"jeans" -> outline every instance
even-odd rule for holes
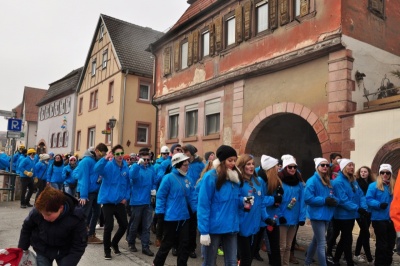
[[[204,260],[202,266],[215,266],[216,264],[217,253],[219,246],[222,240],[222,244],[224,252],[224,266],[237,266],[237,233],[228,233],[226,234],[210,234],[211,241],[210,245],[205,247]]]
[[[26,205],[30,203],[30,199],[33,193],[34,185],[32,178],[28,177],[24,178],[20,178],[21,186],[21,205]],[[28,193],[27,191],[28,189]]]
[[[150,234],[150,230],[152,219],[153,208],[148,204],[144,205],[139,205],[131,206],[131,215],[133,219],[129,229],[129,234],[127,238],[129,245],[134,245],[137,234],[138,229],[140,224],[142,224],[142,230],[141,237],[142,249],[149,248]]]
[[[287,225],[281,225],[279,226],[280,232],[280,243],[279,241],[280,249],[281,261],[282,265],[287,266],[289,266],[290,252],[293,240],[297,230],[297,225],[285,226]]]
[[[128,223],[125,205],[121,203],[118,204],[103,204],[103,213],[105,222],[104,229],[103,238],[104,250],[107,254],[107,252],[111,251],[111,246],[117,247],[120,240],[122,238],[126,231]],[[111,241],[111,235],[113,230],[114,224],[114,215],[116,219],[119,227]]]
[[[95,230],[98,218],[99,218],[100,212],[100,206],[97,202],[98,193],[96,192],[92,192],[94,193],[89,193],[88,198],[88,200],[84,206],[82,207],[85,215],[87,218],[87,226],[89,227],[89,231],[88,236],[91,236],[95,234]],[[89,216],[90,214],[91,212],[91,216]]]
[[[355,252],[354,256],[359,256],[361,251],[361,248],[363,248],[367,259],[370,263],[373,260],[370,248],[370,234],[369,229],[371,222],[370,218],[368,217],[365,217],[361,218],[357,218],[356,220],[359,226],[360,230],[359,236],[356,243]]]
[[[188,245],[189,241],[189,220],[183,220],[181,221],[164,221],[164,233],[160,248],[157,253],[153,262],[155,266],[160,266],[164,265],[169,252],[174,244],[177,237],[179,245],[177,249],[177,266],[186,266],[189,256],[189,249]]]
[[[53,264],[53,260],[51,260],[48,258],[42,255],[38,254],[36,254],[36,261],[38,266],[52,266]]]
[[[344,252],[346,262],[348,266],[354,266],[354,264],[352,256],[352,241],[353,243],[352,232],[354,226],[355,220],[356,219],[333,219],[333,225],[334,235],[336,235],[336,233],[340,232],[340,239],[337,245],[336,251],[334,257],[334,261],[338,263],[341,257]]]
[[[326,232],[328,225],[329,222],[325,221],[315,220],[311,220],[311,224],[314,235],[310,244],[307,251],[307,255],[305,260],[305,264],[310,265],[312,264],[312,262],[315,252],[317,252],[319,265],[321,266],[325,266],[327,265],[326,260],[325,248],[326,244],[325,232]]]
[[[70,195],[74,197],[75,197],[77,188],[78,187],[72,188],[68,185],[64,185],[65,192]]]
[[[393,256],[393,250],[395,245],[396,239],[396,234],[393,223],[390,219],[385,221],[372,221],[372,226],[373,226],[376,237],[375,263],[375,265],[384,266],[389,266],[392,264]]]

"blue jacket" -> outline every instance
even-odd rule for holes
[[[74,184],[78,183],[77,182],[77,180],[74,175],[74,172],[77,167],[77,165],[76,164],[72,170],[71,164],[67,164],[69,165],[64,166],[63,170],[62,175],[64,182],[65,185]]]
[[[164,160],[166,160],[163,156],[159,156],[161,157],[157,159],[154,165],[154,169],[157,175],[158,172],[158,169]]]
[[[191,183],[195,186],[199,178],[201,173],[205,167],[205,165],[200,159],[200,157],[196,157],[189,165],[188,171],[187,175],[190,176],[191,180]]]
[[[158,185],[160,185],[160,183],[162,180],[162,179],[164,176],[167,169],[167,168],[171,167],[172,170],[172,166],[171,161],[172,157],[171,156],[167,156],[169,157],[163,161],[159,166],[156,173],[157,175],[157,179],[159,183]]]
[[[35,164],[34,171],[35,177],[42,180],[47,180],[47,170],[49,166],[49,165],[42,161],[40,161]]]
[[[18,150],[12,157],[12,169],[15,171],[17,171],[18,167],[18,160],[21,155],[22,155]]]
[[[88,151],[84,152],[84,156],[75,170],[73,174],[78,181],[78,188],[77,188],[80,193],[80,199],[88,199],[89,193],[95,193],[99,191],[100,186],[100,182],[98,182],[99,174],[94,171],[94,167],[96,163],[96,160],[93,154]]]
[[[156,208],[155,213],[160,214],[164,214],[164,221],[177,221],[186,220],[190,218],[188,206],[189,205],[193,212],[196,212],[196,202],[193,196],[193,192],[194,188],[190,181],[187,177],[182,175],[178,172],[176,168],[172,168],[172,171],[164,177],[157,192],[156,201]]]
[[[7,154],[3,153],[0,153],[0,170],[5,170],[9,169],[10,163],[10,158]]]
[[[355,219],[359,217],[357,210],[361,207],[367,210],[367,206],[364,194],[356,181],[350,182],[346,176],[340,171],[337,177],[332,181],[332,185],[334,190],[334,194],[339,198],[338,205],[335,209],[334,214],[334,219]]]
[[[28,156],[22,154],[19,156],[18,157],[16,164],[16,168],[13,169],[15,169],[17,174],[19,174],[22,178],[23,172],[23,170],[21,173],[21,169],[20,166],[23,160],[27,158]]]
[[[129,168],[126,162],[123,159],[121,167],[118,165],[115,160],[109,161],[103,157],[95,164],[94,170],[97,174],[102,176],[102,180],[98,197],[98,204],[119,204],[123,200],[129,201],[129,194],[130,190],[129,183]]]
[[[310,220],[325,221],[331,221],[334,213],[335,207],[331,207],[325,204],[325,199],[328,197],[332,197],[339,201],[339,200],[334,194],[333,189],[327,186],[322,183],[321,178],[316,171],[313,176],[312,176],[307,180],[304,195],[304,200],[307,207],[307,214]]]
[[[19,167],[20,178],[30,178],[24,174],[24,171],[33,172],[33,176],[32,176],[33,178],[35,174],[34,171],[34,166],[35,168],[34,160],[28,156],[25,157],[21,156],[19,160],[20,160]]]
[[[253,197],[254,195],[254,203],[249,212],[245,212],[243,208],[239,210],[239,234],[245,237],[256,234],[260,229],[260,224],[268,218],[264,201],[265,185],[264,181],[260,177],[251,177],[252,181],[253,187],[250,186],[249,182],[244,182],[242,187],[240,189],[240,198],[248,196],[250,190]],[[256,185],[258,184],[253,180],[256,178],[260,185]]]
[[[274,196],[278,195],[277,194],[275,190],[272,195],[267,194],[268,192],[268,183],[266,183],[265,190],[264,204],[265,204],[268,217],[272,218],[276,216],[278,218],[282,216],[281,211],[281,209],[277,206],[275,205],[275,201]],[[276,224],[279,225],[279,222],[277,218],[276,220]]]
[[[371,215],[371,220],[374,221],[379,221],[390,220],[390,214],[389,216],[390,211],[391,203],[393,199],[393,195],[391,195],[389,189],[388,185],[383,185],[384,189],[384,191],[379,190],[377,187],[377,182],[374,182],[369,185],[366,196],[366,201],[369,207],[370,207]],[[388,205],[386,209],[381,209],[380,206],[381,203],[387,203]]]
[[[215,168],[205,173],[201,181],[198,198],[197,214],[198,220],[198,229],[201,235],[214,234],[235,233],[239,232],[239,209],[243,208],[242,200],[240,197],[240,185],[227,180],[218,191],[216,188],[217,174]]]
[[[49,165],[49,167],[47,171],[47,182],[54,183],[63,183],[64,181],[62,174],[63,172],[64,166],[63,164],[59,166],[55,166],[53,161],[53,164]]]
[[[285,217],[287,221],[286,226],[297,225],[301,221],[305,222],[306,218],[306,210],[304,200],[304,183],[300,181],[297,185],[291,186],[283,182],[282,181],[284,193],[282,196],[282,203],[278,206],[281,212],[281,216]],[[287,207],[293,198],[297,199],[294,205],[291,209]]]
[[[153,166],[147,164],[147,168],[142,165],[136,163],[131,166],[129,170],[130,190],[130,205],[146,205],[150,204],[151,198],[151,190],[155,190],[157,185],[156,174]]]

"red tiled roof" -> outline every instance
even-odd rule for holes
[[[25,118],[24,116],[25,121],[33,122],[37,122],[38,118],[38,112],[39,108],[35,105],[46,95],[47,90],[29,87],[25,87],[24,89],[23,104],[22,108],[24,108]]]
[[[179,26],[183,24],[192,17],[210,6],[220,0],[198,0],[196,1],[188,7],[188,8],[180,18],[175,24],[169,31],[173,30]]]

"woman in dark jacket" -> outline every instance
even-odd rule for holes
[[[31,245],[36,253],[38,265],[45,266],[50,265],[55,260],[59,266],[73,266],[78,265],[87,245],[87,233],[84,214],[81,208],[78,208],[78,201],[71,196],[49,186],[43,191],[35,203],[35,206],[24,221],[21,231],[18,247],[27,251]]]

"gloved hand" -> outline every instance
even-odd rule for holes
[[[26,176],[31,177],[33,176],[33,172],[30,172],[26,170],[25,169],[24,173]]]
[[[280,186],[279,185],[276,191],[277,194],[283,195],[284,193],[284,191],[282,187]]]
[[[362,216],[366,217],[370,214],[363,208],[360,208],[356,211]]]
[[[383,209],[383,210],[387,208],[388,207],[388,203],[381,203],[379,207],[381,208],[379,209]]]
[[[35,183],[33,184],[37,184],[39,179],[36,177],[35,177],[33,182]]]
[[[338,203],[335,198],[330,197],[326,197],[325,200],[325,204],[331,207],[334,207],[338,205]]]
[[[282,216],[283,217],[279,217],[279,223],[282,224],[286,224],[287,222],[286,218]]]
[[[396,250],[398,255],[400,255],[400,237],[397,237],[396,242]],[[400,232],[395,233],[398,234],[400,233]]]
[[[271,226],[275,226],[276,225],[276,221],[271,218],[267,218],[265,221],[266,224]]]
[[[156,190],[152,189],[154,190],[151,190],[151,196],[156,196]]]
[[[205,246],[209,246],[211,242],[210,235],[208,234],[206,235],[201,235],[200,238],[200,243]]]
[[[278,195],[277,195],[275,196],[274,197],[274,204],[280,204],[282,201],[282,196]]]
[[[300,226],[304,226],[305,225],[305,221],[299,221],[298,225]]]
[[[254,196],[248,196],[247,199],[247,201],[249,201],[251,205],[254,205]]]
[[[141,165],[145,164],[144,163],[144,162],[143,158],[140,158],[137,163]]]

